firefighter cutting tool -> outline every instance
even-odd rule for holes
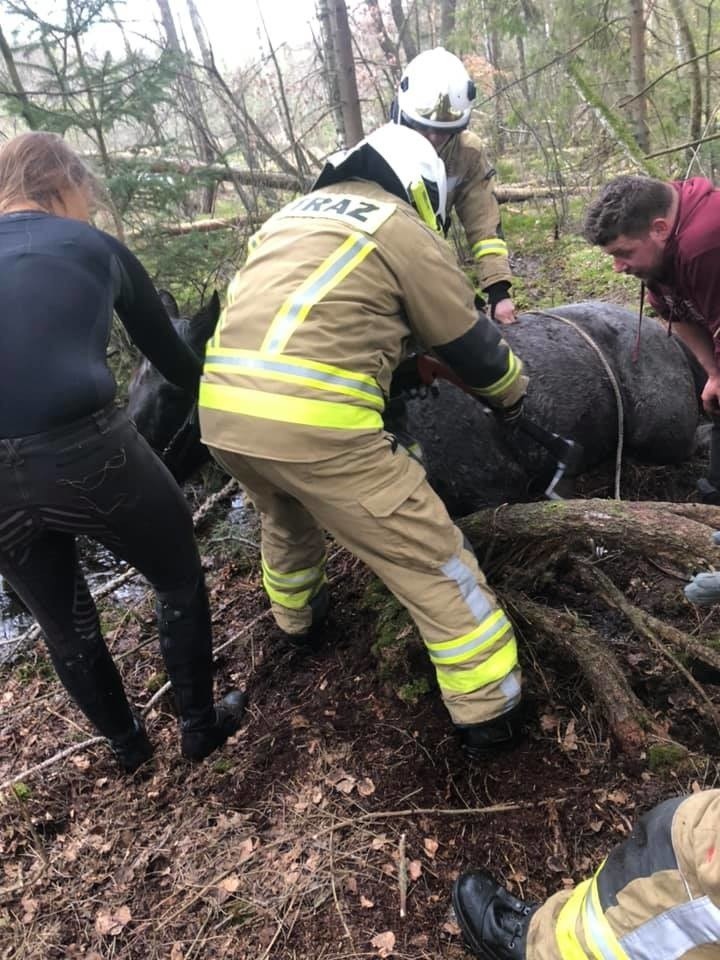
[[[540,426],[521,411],[518,416],[506,423],[509,437],[516,429],[530,437],[550,453],[557,465],[552,478],[544,492],[545,497],[552,500],[563,499],[555,490],[564,476],[572,477],[578,473],[583,460],[583,446],[576,441]],[[436,380],[441,379],[452,383],[476,399],[480,399],[451,369],[441,362],[428,354],[417,354],[407,359],[402,366],[414,363],[417,371],[417,382],[431,388]],[[406,380],[406,374],[403,369],[400,380]]]

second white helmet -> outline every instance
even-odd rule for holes
[[[466,127],[470,119],[472,103],[476,96],[475,85],[460,59],[442,47],[438,47],[419,54],[407,65],[401,79],[397,94],[393,119],[398,122],[452,132],[458,132]]]
[[[407,127],[388,122],[374,131],[352,148],[329,157],[323,170],[314,185],[313,190],[347,179],[363,179],[375,182],[391,193],[412,204],[425,223],[435,230],[442,231],[445,225],[447,194],[447,182],[444,164],[429,141],[419,133]]]

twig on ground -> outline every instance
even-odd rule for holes
[[[24,780],[34,774],[50,767],[71,755],[86,749],[99,743],[106,742],[106,738],[98,735],[87,740],[64,749],[43,761],[16,774],[0,784],[0,791],[6,789],[14,784]]]
[[[398,867],[399,903],[399,914],[401,919],[406,918],[407,888],[407,870],[406,847],[406,834],[403,832],[400,837],[399,844]]]

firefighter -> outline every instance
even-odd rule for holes
[[[720,825],[720,790],[704,790],[687,797],[676,797],[661,803],[641,818],[629,838],[612,850],[595,875],[572,890],[559,891],[541,906],[517,899],[482,870],[469,871],[456,881],[452,897],[454,910],[468,949],[486,960],[698,960],[720,957],[720,846],[717,842]]]
[[[410,611],[425,642],[445,704],[470,754],[516,739],[521,688],[514,629],[487,586],[474,555],[428,483],[423,468],[383,426],[382,417],[392,375],[413,337],[432,350],[505,419],[518,417],[527,382],[520,363],[489,319],[474,308],[472,287],[461,272],[442,233],[445,199],[445,169],[428,141],[408,128],[386,123],[353,149],[330,158],[310,194],[292,201],[270,219],[250,241],[247,262],[230,283],[216,335],[208,344],[199,400],[202,437],[220,464],[239,480],[262,517],[262,577],[278,626],[301,643],[324,617],[327,607],[324,530],[369,565]]]
[[[418,54],[407,66],[402,76],[391,110],[392,119],[422,133],[437,150],[446,167],[448,191],[446,228],[450,225],[449,212],[455,209],[466,233],[474,261],[479,286],[488,302],[492,318],[503,324],[515,322],[515,310],[510,294],[512,280],[507,245],[503,236],[498,205],[491,187],[495,171],[490,165],[480,138],[467,129],[476,89],[461,60],[441,46]]]

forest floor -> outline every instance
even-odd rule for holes
[[[449,889],[460,871],[473,866],[489,867],[523,897],[540,898],[585,876],[629,829],[638,814],[669,795],[718,784],[718,752],[683,680],[659,670],[654,654],[604,612],[606,631],[645,704],[689,750],[664,762],[618,755],[579,678],[565,659],[536,655],[532,636],[520,636],[525,686],[524,741],[477,766],[468,765],[457,743],[426,664],[430,691],[406,703],[375,669],[376,613],[366,604],[370,574],[346,552],[333,548],[328,571],[334,599],[330,618],[311,649],[295,649],[272,625],[254,566],[243,559],[206,555],[219,660],[217,688],[248,687],[251,702],[241,731],[207,763],[193,767],[180,759],[171,699],[160,699],[146,716],[156,753],[147,769],[130,778],[119,775],[105,743],[96,743],[25,777],[0,795],[0,958],[93,959],[105,958],[343,960],[356,957],[459,958],[465,954],[449,909]],[[93,733],[68,702],[39,648],[3,676],[0,783]],[[107,636],[134,702],[143,706],[163,679],[148,596],[128,610],[105,610]],[[677,584],[650,560],[623,571],[620,557],[612,568],[635,602],[686,629],[718,634],[720,615],[694,617]],[[691,499],[700,461],[679,468],[625,469],[624,497]],[[598,471],[580,494],[607,495],[610,477]],[[705,691],[720,704],[719,678],[705,678]]]
[[[487,866],[523,898],[541,898],[586,876],[629,831],[636,816],[667,796],[719,784],[717,733],[703,724],[684,679],[659,669],[655,654],[607,610],[583,612],[598,619],[643,703],[686,748],[663,759],[619,754],[573,665],[521,633],[520,656],[524,672],[524,737],[519,747],[470,766],[458,745],[419,643],[407,647],[429,690],[404,699],[377,670],[376,611],[367,601],[372,575],[344,551],[331,546],[329,570],[333,601],[330,617],[312,647],[297,650],[273,628],[252,555],[226,525],[216,523],[203,541],[218,657],[217,690],[247,687],[250,697],[246,719],[237,735],[203,765],[191,766],[180,759],[171,697],[161,697],[145,715],[156,757],[133,778],[120,775],[104,742],[95,742],[28,774],[24,771],[93,735],[54,677],[41,645],[0,675],[0,960],[220,960],[346,960],[381,957],[414,960],[467,957],[449,909],[450,886],[462,870]],[[164,680],[149,596],[140,594],[134,602],[103,606],[103,627],[134,704],[145,705]],[[692,633],[720,636],[720,613],[699,614],[682,599],[681,582],[648,558],[629,565],[619,556],[607,559],[633,602]],[[590,293],[566,268],[585,253],[571,239],[540,266],[535,252],[518,253],[523,306],[582,299]],[[623,495],[625,499],[693,500],[695,479],[707,469],[702,458],[675,468],[624,466]],[[610,469],[581,478],[579,496],[610,496]],[[720,678],[706,675],[703,689],[720,705]],[[596,295],[619,298],[605,287]]]

